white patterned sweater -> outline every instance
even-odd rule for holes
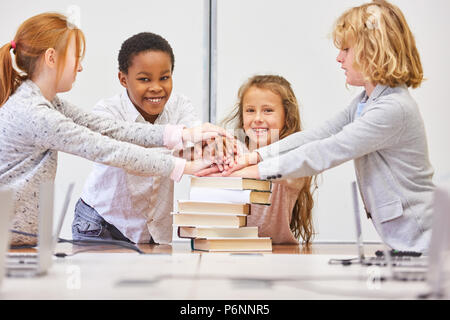
[[[14,230],[36,234],[39,208],[39,187],[43,182],[54,181],[57,167],[57,151],[61,151],[111,166],[120,167],[135,174],[169,176],[175,165],[175,158],[169,154],[159,152],[147,147],[164,146],[164,125],[132,124],[105,118],[83,110],[56,97],[50,102],[43,96],[38,86],[29,79],[23,83],[0,109],[0,188],[11,188],[15,191],[14,200],[14,214],[12,224]],[[36,238],[12,234],[11,245],[36,244]]]

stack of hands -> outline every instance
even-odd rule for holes
[[[233,134],[220,127],[206,123],[201,126],[193,128],[187,128],[183,130],[183,139],[184,149],[176,151],[175,155],[183,158],[187,160],[184,173],[199,176],[234,176],[259,179],[257,164],[260,160],[259,155],[255,152],[249,152],[247,147],[242,142],[235,138]]]

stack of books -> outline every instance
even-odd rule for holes
[[[247,216],[251,214],[250,204],[270,205],[271,181],[229,177],[191,177],[189,200],[178,200],[178,212],[173,213],[173,223],[177,228],[178,237],[191,239],[191,246],[193,250],[212,251],[272,251],[271,237],[258,237],[258,227],[247,227]]]

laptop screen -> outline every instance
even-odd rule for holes
[[[0,204],[1,202],[0,211],[0,286],[5,273],[5,264],[6,254],[8,250],[9,239],[10,235],[9,228],[11,223],[11,219],[13,214],[13,191],[9,189],[0,189]]]
[[[74,188],[75,183],[71,183],[68,187],[68,188],[66,192],[64,203],[62,209],[62,210],[58,219],[58,224],[54,233],[53,240],[52,249],[53,253],[55,249],[60,235],[65,218],[69,204],[71,200],[71,196]]]
[[[358,257],[360,258],[360,262],[364,260],[364,250],[362,240],[362,232],[359,207],[358,196],[357,185],[355,181],[353,181],[352,184],[352,194],[353,204],[354,216],[356,232],[356,240],[358,252]]]

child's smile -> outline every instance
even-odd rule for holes
[[[133,57],[131,65],[128,70],[128,74],[119,71],[119,78],[122,85],[126,87],[131,101],[146,120],[153,123],[162,111],[169,98],[172,91],[172,65],[170,57],[167,53],[160,51],[146,51],[140,53]]]
[[[158,104],[165,98],[163,97],[159,97],[155,98],[153,97],[149,97],[144,99],[146,100],[153,104]]]
[[[164,96],[152,97],[143,97],[143,99],[141,105],[139,106],[141,110],[151,115],[159,115],[162,111],[167,101],[166,96],[162,95]]]
[[[243,98],[243,126],[245,132],[254,146],[263,146],[272,143],[272,135],[276,140],[284,126],[285,118],[285,112],[281,97],[270,90],[255,87],[251,87],[245,94]]]

